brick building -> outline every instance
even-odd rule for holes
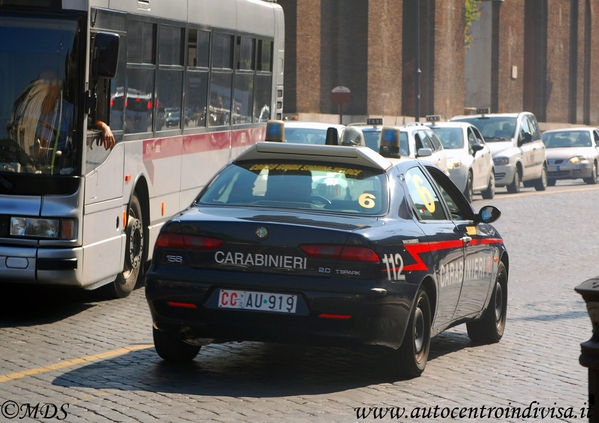
[[[415,116],[417,112],[416,63],[420,59],[420,116],[435,113],[447,118],[475,107],[487,106],[497,112],[528,110],[534,112],[541,121],[599,124],[599,111],[595,105],[599,100],[599,73],[593,71],[599,64],[599,8],[594,0],[485,0],[480,3],[481,17],[471,26],[472,42],[468,47],[464,40],[464,0],[278,0],[284,9],[286,26],[285,109],[286,114],[336,114],[338,109],[331,99],[330,90],[339,84],[352,89],[351,103],[343,107],[348,121],[370,116]]]

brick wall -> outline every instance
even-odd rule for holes
[[[524,4],[525,0],[510,0],[502,3],[499,9],[498,30],[499,37],[498,50],[498,78],[497,103],[498,107],[497,112],[514,112],[521,111],[523,107],[524,49]],[[516,79],[512,79],[512,72],[513,66],[516,66],[517,75]]]
[[[436,0],[435,11],[434,47],[435,51],[434,62],[434,113],[438,114],[447,119],[455,115],[463,113],[464,105],[464,54],[460,53],[464,51],[464,33],[463,29],[464,15],[464,2],[459,0]]]
[[[552,0],[548,2],[547,25],[547,47],[546,92],[546,121],[568,122],[569,76],[570,21],[570,0]]]
[[[403,18],[402,9],[402,3],[395,0],[370,0],[368,10],[367,94],[367,114],[376,116],[389,115],[398,115],[401,109],[402,89],[401,77],[402,73],[402,40],[401,23]]]
[[[295,42],[297,54],[297,64],[294,72],[297,86],[296,112],[320,112],[320,92],[317,88],[320,86],[321,74],[321,0],[302,0],[300,1],[289,1],[290,5],[297,3],[297,30]]]

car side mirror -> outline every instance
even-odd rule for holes
[[[473,144],[472,147],[473,152],[472,155],[475,156],[477,152],[482,150],[484,149],[484,145],[480,144],[476,143],[478,144]]]
[[[475,219],[474,219],[476,223],[491,223],[497,220],[501,215],[500,210],[493,206],[489,205],[481,208],[479,212],[475,215]]]
[[[432,150],[429,148],[419,148],[417,152],[417,157],[428,157],[432,155]]]
[[[92,63],[94,76],[104,78],[113,78],[116,76],[119,54],[119,44],[120,38],[118,34],[101,32],[95,34],[94,41],[93,63]]]

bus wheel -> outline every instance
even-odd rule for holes
[[[122,298],[128,296],[133,290],[143,275],[143,267],[146,260],[144,227],[141,206],[137,196],[133,195],[129,204],[127,214],[126,237],[126,243],[124,265],[124,269],[116,278],[113,285],[115,297]]]

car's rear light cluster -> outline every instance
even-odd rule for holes
[[[218,248],[223,242],[222,240],[218,239],[195,235],[188,235],[172,233],[161,233],[156,242],[156,246],[165,248],[182,249],[205,250],[210,250]]]
[[[304,245],[300,247],[303,252],[309,256],[317,258],[352,261],[371,262],[375,263],[380,261],[378,255],[370,249],[365,247],[329,245]]]

